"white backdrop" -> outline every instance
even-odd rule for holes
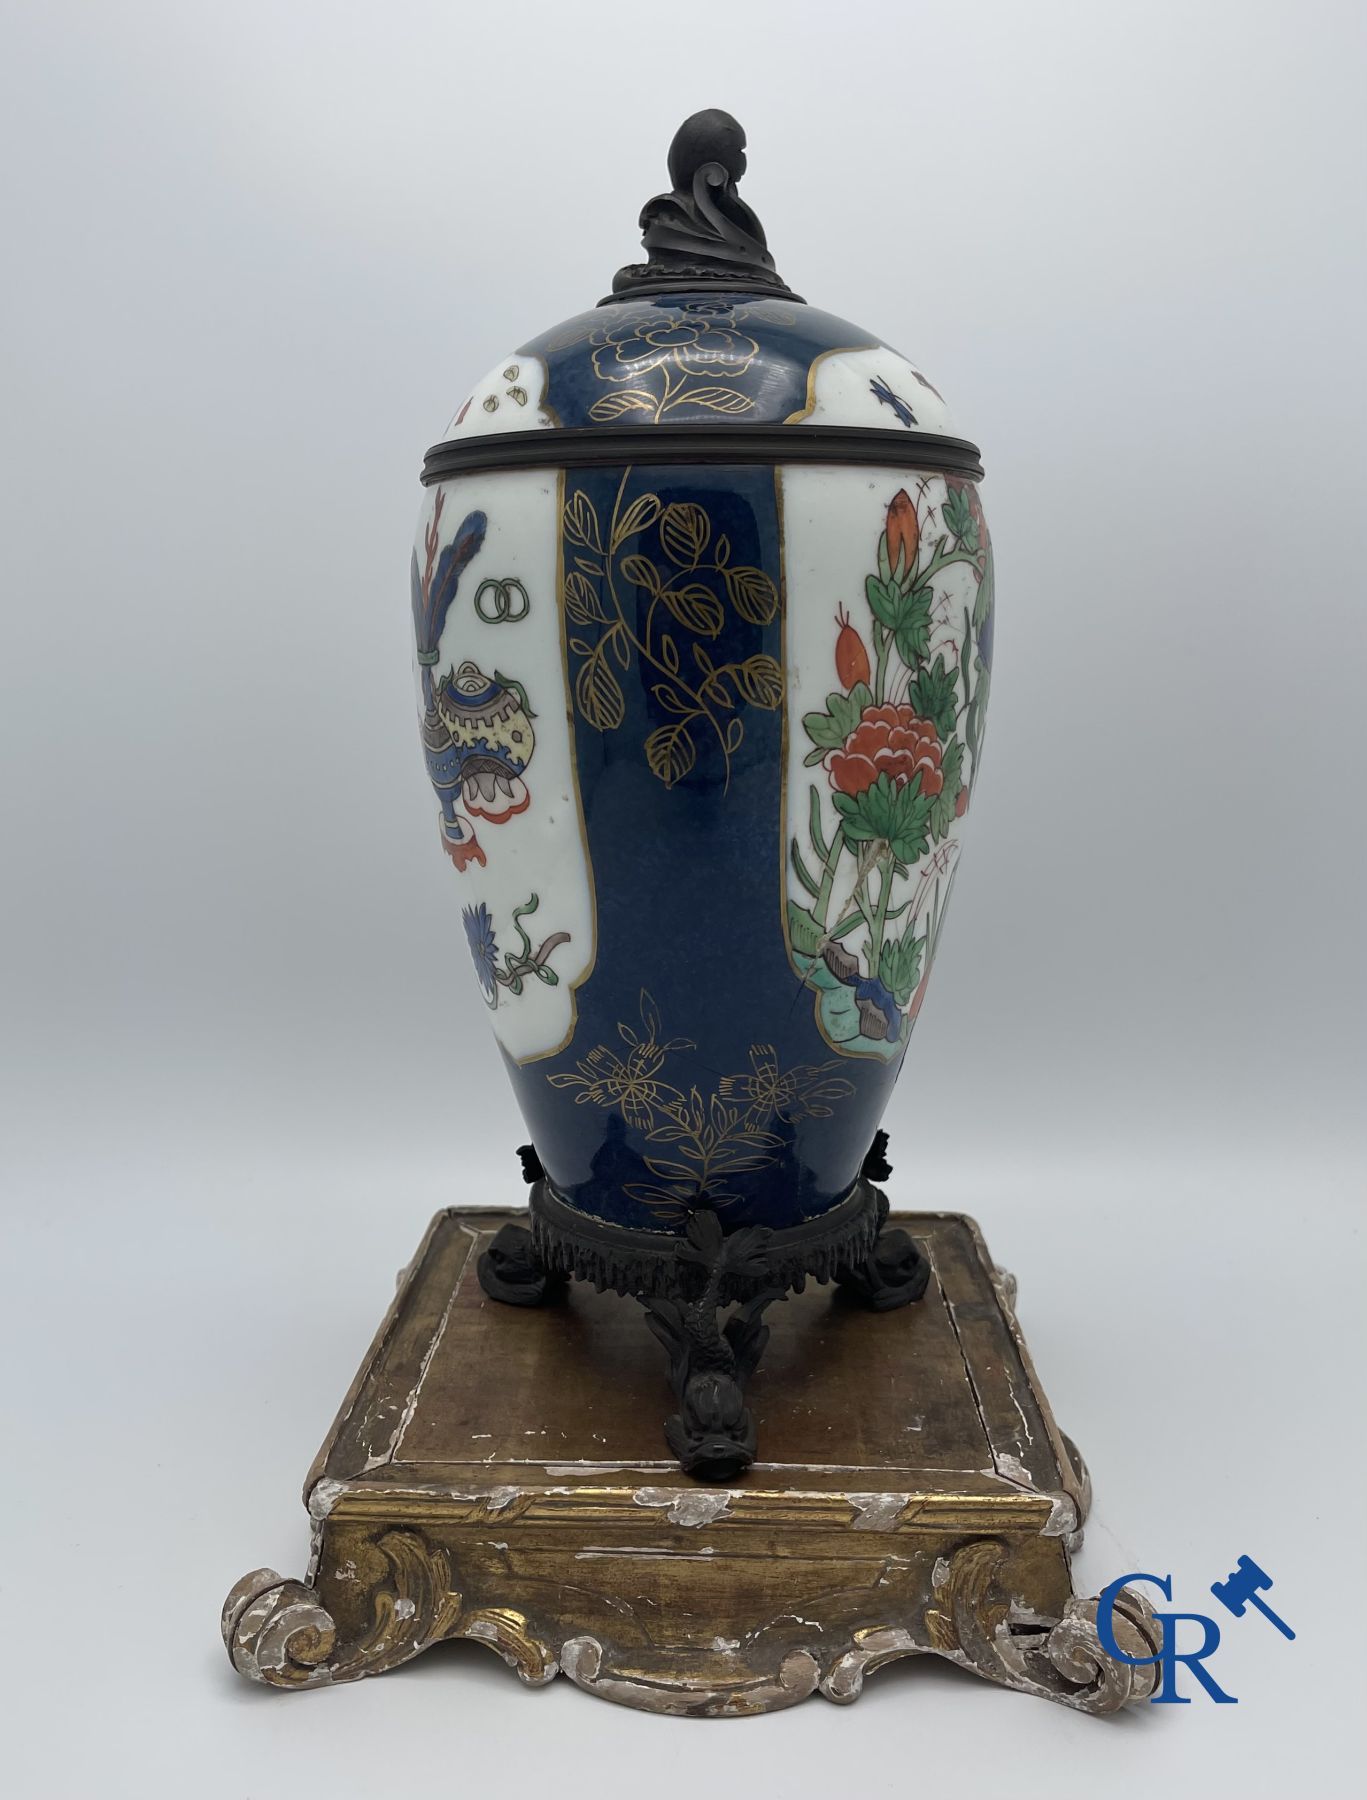
[[[517,1783],[624,1792],[631,1767],[671,1794],[724,1750],[729,1774],[819,1793],[855,1768],[876,1793],[961,1778],[962,1792],[1277,1792],[1301,1769],[1307,1730],[1330,1755],[1343,1736],[1357,1525],[1336,1530],[1361,1453],[1344,1374],[1361,1357],[1363,946],[1364,15],[1354,4],[781,1],[700,10],[522,0],[522,4],[0,3],[0,158],[5,184],[0,434],[3,1074],[9,1422],[4,1648],[21,1729],[9,1752],[23,1795],[356,1793],[383,1780],[496,1784],[516,1743]],[[1152,1709],[1111,1729],[922,1668],[887,1672],[848,1716],[824,1705],[725,1732],[610,1713],[562,1685],[532,1697],[474,1650],[330,1697],[282,1701],[235,1686],[212,1636],[221,1593],[255,1561],[302,1570],[298,1480],[428,1214],[454,1198],[513,1199],[519,1126],[474,993],[411,716],[406,571],[419,459],[473,379],[512,346],[604,293],[684,114],[714,104],[737,113],[751,140],[746,191],[793,286],[914,355],[984,449],[1001,607],[992,725],[967,862],[904,1080],[890,1112],[899,1203],[966,1207],[1022,1281],[1023,1318],[1062,1420],[1093,1460],[1101,1506],[1078,1577],[1091,1590],[1135,1565],[1173,1572],[1192,1606],[1245,1550],[1269,1567],[1298,1642],[1231,1620],[1221,1666],[1240,1708]],[[972,1149],[941,1128],[971,1093]]]

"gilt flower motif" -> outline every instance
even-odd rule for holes
[[[759,349],[755,339],[735,329],[730,310],[700,311],[684,308],[653,308],[636,318],[607,329],[591,356],[599,379],[616,382],[633,380],[668,362],[686,376],[733,379],[746,371]]]
[[[665,1060],[676,1052],[696,1051],[693,1039],[664,1039],[659,1012],[648,991],[640,994],[641,1029],[618,1024],[622,1053],[599,1043],[570,1070],[548,1074],[547,1081],[558,1089],[577,1089],[576,1101],[614,1110],[645,1139],[640,1161],[651,1180],[624,1182],[622,1193],[668,1219],[679,1219],[705,1195],[709,1206],[723,1208],[740,1198],[732,1185],[741,1176],[776,1165],[785,1153],[785,1137],[771,1129],[777,1119],[789,1121],[830,1116],[834,1103],[854,1093],[851,1082],[829,1073],[838,1064],[802,1065],[783,1073],[772,1045],[752,1046],[749,1073],[719,1076],[716,1091],[671,1082]]]
[[[579,1087],[575,1102],[619,1109],[627,1125],[646,1133],[654,1126],[659,1110],[678,1101],[678,1091],[658,1078],[667,1056],[677,1050],[694,1048],[691,1040],[679,1038],[661,1042],[661,1023],[657,1007],[649,994],[642,992],[640,1007],[642,1023],[640,1031],[620,1022],[617,1029],[626,1051],[622,1054],[601,1043],[576,1063],[576,1072],[553,1075],[549,1079],[556,1087]]]
[[[777,1117],[794,1124],[807,1117],[830,1117],[831,1103],[854,1092],[848,1081],[828,1074],[837,1064],[799,1065],[787,1071],[781,1071],[774,1045],[757,1044],[750,1047],[750,1073],[722,1076],[718,1088],[722,1099],[744,1106],[746,1126],[760,1126]]]

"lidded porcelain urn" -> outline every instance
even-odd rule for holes
[[[725,112],[700,112],[680,127],[669,153],[670,188],[642,211],[645,261],[620,270],[605,301],[511,350],[463,401],[423,467],[424,500],[410,572],[422,741],[451,888],[475,974],[470,1001],[486,1010],[530,1131],[531,1234],[505,1230],[480,1266],[493,1297],[529,1305],[559,1296],[571,1275],[638,1297],[669,1352],[679,1410],[665,1427],[673,1450],[696,1474],[728,1476],[754,1455],[754,1430],[740,1390],[763,1345],[762,1307],[807,1277],[840,1280],[880,1309],[920,1297],[927,1269],[910,1239],[887,1228],[880,1118],[905,1058],[940,940],[981,758],[992,657],[995,568],[977,486],[983,469],[929,377],[875,334],[811,307],[780,280],[758,219],[738,194],[745,136]]]

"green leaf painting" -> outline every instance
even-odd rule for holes
[[[958,675],[956,667],[946,667],[943,655],[937,655],[933,663],[919,668],[908,689],[908,698],[918,715],[934,724],[942,741],[949,738],[957,715]]]
[[[931,801],[919,791],[919,777],[906,784],[895,783],[884,773],[880,773],[875,782],[857,795],[835,794],[835,805],[841,816],[845,837],[850,844],[875,843],[885,845],[898,860],[910,864],[918,859],[928,842]]]

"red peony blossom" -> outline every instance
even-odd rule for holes
[[[888,703],[866,707],[842,748],[831,753],[828,766],[832,786],[853,797],[871,786],[884,771],[894,785],[903,786],[919,773],[921,793],[928,797],[938,794],[943,786],[940,745],[933,724],[918,717],[909,705]]]

